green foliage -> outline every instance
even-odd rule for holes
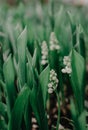
[[[85,70],[85,65],[84,58],[78,53],[74,50],[72,50],[72,54],[71,58],[72,62],[71,60],[72,64],[72,69],[71,78],[72,86],[74,93],[75,96],[77,101],[77,108],[79,113],[81,113],[82,112],[84,107],[83,108],[84,104],[83,106],[84,102],[84,87],[85,83],[84,76],[85,72],[84,74]]]
[[[86,6],[85,8],[70,7],[66,5],[59,4],[59,2],[54,2],[54,0],[50,0],[49,4],[45,5],[42,5],[38,2],[31,2],[25,5],[18,0],[19,5],[11,8],[7,5],[0,5],[0,49],[0,130],[32,130],[32,123],[31,121],[33,112],[37,122],[40,130],[49,130],[48,125],[47,112],[51,111],[47,107],[47,101],[50,100],[50,96],[48,94],[48,87],[50,72],[50,70],[54,69],[56,73],[59,82],[56,90],[54,90],[57,99],[58,107],[58,119],[56,125],[56,129],[58,130],[59,125],[60,121],[60,103],[64,103],[64,99],[65,95],[63,86],[66,85],[68,90],[71,86],[73,91],[73,92],[70,98],[71,99],[70,103],[71,119],[73,120],[74,128],[76,130],[86,130],[86,116],[85,114],[86,110],[84,106],[85,94],[84,95],[85,85],[85,65],[87,57],[86,54],[87,53],[86,49],[88,37],[87,38],[88,32],[88,16],[84,15],[86,10]],[[62,69],[64,66],[63,57],[69,55],[71,59],[71,66],[72,72],[67,77],[67,73],[65,74],[62,73]],[[51,32],[54,32],[58,41],[58,45],[60,46],[60,51],[50,49],[50,36]],[[48,50],[47,55],[48,53],[47,60],[48,60],[47,64],[41,64],[42,58],[47,58],[42,55],[46,52],[43,52],[41,45],[43,41],[46,41]],[[54,38],[51,42],[53,42]]]
[[[16,89],[14,85],[15,77],[15,73],[13,64],[11,55],[9,55],[9,56],[5,62],[3,66],[3,71],[6,85],[6,89],[5,87],[7,96],[7,100],[8,104],[7,102],[8,106],[8,110],[9,114],[8,112],[9,116],[10,116],[12,110],[16,97]]]
[[[48,89],[47,85],[49,81],[48,82],[50,69],[48,65],[48,67],[42,71],[39,77],[40,83],[41,88],[43,97],[44,105],[45,109],[46,107],[47,96],[48,92],[47,94],[48,91]]]
[[[25,28],[18,38],[17,43],[18,59],[18,80],[20,88],[22,88],[24,85],[26,81],[25,76],[26,78],[26,51],[27,37],[27,32],[26,28]]]
[[[85,117],[86,117],[84,110],[84,99],[85,101],[84,92],[85,82],[84,78],[85,74],[85,62],[83,57],[78,53],[74,50],[72,50],[72,55],[71,53],[72,57],[71,55],[72,59],[71,57],[72,62],[71,60],[72,65],[72,69],[71,78],[72,88],[74,93],[75,99],[76,97],[76,101],[75,104],[73,100],[71,100],[71,110],[73,119],[75,124],[75,128],[76,130],[78,129],[82,130],[86,129],[85,127],[86,121]]]
[[[9,128],[7,129],[12,130],[19,130],[21,127],[22,118],[23,116],[26,104],[28,101],[30,93],[30,89],[25,85],[24,87],[19,94],[14,105],[11,116],[9,123]]]

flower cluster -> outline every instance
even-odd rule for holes
[[[58,80],[56,72],[52,69],[50,72],[50,75],[48,87],[48,92],[49,94],[53,93],[54,89],[55,91],[58,85],[59,80]]]
[[[57,39],[54,32],[51,32],[50,39],[50,49],[51,51],[55,50],[59,50],[60,48],[59,43],[58,45],[58,40]]]
[[[66,68],[64,68],[61,70],[63,74],[64,73],[70,74],[72,72],[71,65],[71,60],[69,56],[64,56],[63,63],[65,67]]]
[[[48,62],[48,47],[46,41],[43,41],[41,47],[41,54],[42,52],[41,63],[42,65],[46,65]]]

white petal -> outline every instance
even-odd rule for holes
[[[32,122],[35,123],[38,121],[36,119],[32,117]]]
[[[47,62],[47,60],[42,60],[41,63],[43,65],[45,65]]]
[[[45,60],[46,58],[46,56],[44,54],[42,57],[42,60]]]
[[[53,80],[55,81],[57,78],[56,76],[53,76],[52,79]]]
[[[53,93],[53,89],[51,88],[49,88],[48,91],[49,94],[52,94]]]
[[[55,45],[51,45],[50,48],[50,50],[55,50]]]
[[[66,66],[66,71],[69,75],[72,71],[72,69],[70,67]]]
[[[60,82],[58,81],[60,80],[56,79],[56,83]]]
[[[71,62],[68,62],[67,65],[69,67],[71,67]]]
[[[60,48],[59,44],[58,46],[57,44],[55,47],[56,50],[59,50]]]
[[[67,72],[66,69],[62,69],[61,71],[62,73],[66,73]]]
[[[50,82],[48,85],[49,88],[52,88],[52,84]]]

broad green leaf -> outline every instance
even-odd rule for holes
[[[80,128],[80,130],[87,130],[86,125],[86,111],[83,111],[78,119],[79,124]]]
[[[17,23],[17,25],[14,30],[15,38],[19,38],[18,37],[22,31],[22,27],[21,23]]]
[[[7,21],[6,29],[8,37],[9,37],[11,46],[14,54],[16,53],[16,43],[13,30],[13,25],[12,27],[11,21]]]
[[[32,57],[28,49],[28,47],[26,50],[27,60],[29,60],[32,66]]]
[[[40,47],[38,43],[35,43],[35,48],[33,57],[32,62],[34,68],[37,68],[38,72],[40,72],[40,58],[41,52],[40,51]]]
[[[33,87],[30,98],[30,102],[34,113],[36,118],[39,125],[39,129],[42,130],[46,130],[44,129],[48,130],[48,125],[45,111],[44,106],[42,94],[40,86],[39,88],[35,86],[36,87]]]
[[[14,67],[13,64],[11,55],[10,54],[7,60],[6,60],[3,67],[3,71],[6,84],[6,90],[7,94],[6,92],[7,95],[8,109],[10,113],[12,109],[16,98],[16,89],[14,85],[15,77]]]
[[[43,97],[44,105],[44,107],[46,107],[46,103],[47,97],[48,87],[49,75],[50,69],[48,65],[41,73],[39,77],[40,83],[41,88]]]
[[[27,81],[28,87],[29,85],[32,90],[33,85],[34,77],[32,68],[31,68],[29,63],[26,64],[27,72]]]
[[[82,90],[82,88],[84,83],[83,82],[84,77],[85,63],[84,58],[78,53],[74,50],[73,49],[71,58],[72,62],[71,60],[72,64],[72,72],[71,76],[73,80],[74,78],[74,84],[80,89],[78,90]],[[74,77],[73,78],[73,76],[74,76]]]
[[[31,54],[33,54],[34,50],[34,46],[35,36],[34,37],[35,29],[33,27],[33,23],[29,23],[28,21],[28,25],[27,28],[28,26],[27,30],[28,36],[28,40],[27,45],[29,49]]]
[[[37,48],[35,48],[33,58],[32,62],[34,67],[36,67],[38,59],[37,61],[37,55],[38,51],[37,53]]]
[[[30,86],[31,89],[33,87],[34,77],[32,63],[32,58],[29,52],[28,51],[27,49],[27,57],[28,63],[26,64],[27,72],[27,82],[28,86]]]
[[[74,47],[76,44],[76,25],[74,21],[73,22],[73,17],[71,13],[68,11],[68,14],[71,27],[72,35],[72,41]]]
[[[80,24],[77,28],[77,40],[76,47],[78,52],[85,58],[85,45],[84,34],[83,29],[81,25]]]
[[[78,116],[78,112],[76,108],[76,104],[74,102],[72,98],[71,100],[71,112],[73,120],[76,120]]]
[[[85,43],[84,34],[81,34],[80,37],[80,53],[85,59],[86,57],[86,52]]]
[[[76,102],[75,103],[73,99],[71,99],[71,105],[70,109],[71,107],[71,113],[72,119],[74,122],[74,124],[75,130],[81,129],[80,128],[78,121],[78,111],[77,107]]]
[[[21,125],[22,119],[25,109],[25,107],[29,99],[30,91],[30,89],[26,86],[24,86],[18,96],[14,105],[14,107],[12,111],[11,118],[10,118],[8,130],[20,130],[21,129]]]
[[[36,84],[36,86],[39,82],[39,76],[38,71],[35,67],[35,69],[33,69],[34,75],[34,84]]]
[[[33,28],[33,23],[29,23],[28,26],[28,33],[29,45],[27,46],[34,46],[32,45],[31,44],[34,40],[34,32],[35,30]]]
[[[40,85],[38,88],[36,85],[32,88],[32,91],[30,95],[30,101],[33,111],[38,123],[39,127],[40,130],[46,130],[44,129],[48,130],[48,126],[46,114],[44,106],[43,98],[41,90],[41,89]]]
[[[71,64],[72,68],[71,79],[72,87],[75,95],[75,99],[76,98],[79,111],[80,112],[81,112],[83,108],[84,96],[84,77],[85,65],[84,58],[78,53],[74,50],[72,50],[71,59]]]
[[[40,124],[39,125],[41,130],[48,130],[48,123],[46,113],[46,109],[45,111],[44,105],[43,96],[41,87],[38,88],[37,99],[37,103],[38,111],[40,119]],[[40,99],[40,97],[41,97],[41,98]]]
[[[26,81],[25,76],[26,78],[26,52],[27,38],[27,31],[26,26],[25,28],[18,38],[17,42],[18,56],[18,79],[20,87],[20,88],[23,87]]]
[[[24,120],[25,120],[26,130],[31,130],[32,129],[32,125],[31,121],[32,117],[32,110],[31,105],[29,99],[25,107]]]
[[[35,85],[32,89],[30,96],[30,102],[34,113],[37,120],[38,124],[40,124],[39,113],[38,114],[37,101],[37,90],[38,92],[37,88],[38,89]]]

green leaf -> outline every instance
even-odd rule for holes
[[[72,68],[71,79],[72,87],[75,95],[75,99],[76,98],[79,111],[80,113],[82,111],[84,102],[84,79],[85,65],[84,58],[78,53],[74,50],[72,50],[71,59],[71,64]]]
[[[22,26],[20,22],[19,22],[15,28],[14,32],[15,36],[16,40],[22,31]]]
[[[79,124],[80,128],[80,130],[87,130],[86,125],[86,111],[83,111],[78,119]]]
[[[48,123],[46,113],[46,111],[44,107],[44,103],[43,98],[42,91],[41,87],[38,88],[37,99],[37,103],[38,111],[40,119],[40,125],[39,123],[40,129],[41,130],[48,130]],[[41,98],[40,99],[40,97],[41,97]]]
[[[22,119],[25,109],[26,104],[28,101],[30,93],[30,89],[26,86],[24,86],[18,96],[14,105],[14,107],[12,111],[11,118],[9,122],[9,126],[8,130],[20,130],[21,128],[21,123]]]
[[[29,99],[25,107],[24,120],[25,120],[26,130],[31,130],[32,129],[32,125],[31,121],[32,117],[32,110],[31,105]]]
[[[36,86],[35,85],[32,89],[30,96],[30,101],[33,111],[38,122],[40,125],[39,113],[38,114],[37,101],[37,91],[38,91]]]
[[[28,50],[27,51],[27,57],[28,63],[26,64],[27,70],[27,82],[28,86],[32,89],[34,81],[34,77],[32,63],[32,58]]]
[[[35,46],[35,48],[33,56],[32,63],[34,68],[37,68],[38,72],[40,72],[40,55],[41,57],[40,47],[38,43],[36,41]]]
[[[34,50],[34,46],[35,36],[34,37],[35,29],[33,28],[34,27],[32,22],[32,24],[28,22],[27,28],[28,26],[27,30],[28,34],[28,40],[27,44],[28,48],[29,49],[31,54],[33,54]]]
[[[18,56],[18,79],[20,87],[21,88],[24,86],[26,79],[25,80],[26,74],[26,52],[27,38],[27,31],[26,26],[25,28],[18,38],[17,42]]]
[[[76,44],[76,25],[74,21],[73,22],[73,17],[71,13],[68,11],[68,13],[67,13],[69,17],[70,24],[72,33],[72,41],[74,47]]]
[[[26,52],[26,53],[28,61],[30,61],[31,66],[32,64],[32,57],[27,47]]]
[[[49,75],[50,69],[48,65],[41,73],[39,77],[40,83],[41,88],[43,97],[44,105],[44,109],[46,107],[46,103],[47,97],[48,87]]]
[[[72,118],[74,122],[75,128],[75,130],[84,130],[85,129],[86,130],[86,112],[84,111],[79,115],[78,116],[78,111],[77,111],[75,102],[74,102],[72,98],[71,103],[71,110]]]
[[[71,112],[73,120],[77,120],[78,114],[78,112],[74,103],[74,101],[75,100],[71,99]]]
[[[77,28],[77,40],[76,47],[78,52],[85,58],[85,43],[84,36],[83,29],[81,25],[80,24]]]
[[[33,57],[32,62],[34,67],[36,67],[37,61],[37,48],[35,48]]]
[[[7,94],[6,92],[7,95],[8,109],[10,113],[12,109],[16,98],[16,89],[14,85],[15,77],[14,67],[13,64],[11,55],[9,55],[9,56],[5,62],[3,67],[3,71],[6,84],[6,90]]]
[[[11,46],[14,54],[16,53],[16,41],[14,36],[13,27],[11,24],[11,21],[8,22],[7,20],[7,24],[6,29],[8,37],[9,37]]]
[[[45,111],[44,106],[44,104],[42,94],[40,86],[39,88],[35,86],[34,86],[31,93],[30,100],[31,105],[36,118],[39,125],[39,129],[42,130],[48,130],[48,125]]]

